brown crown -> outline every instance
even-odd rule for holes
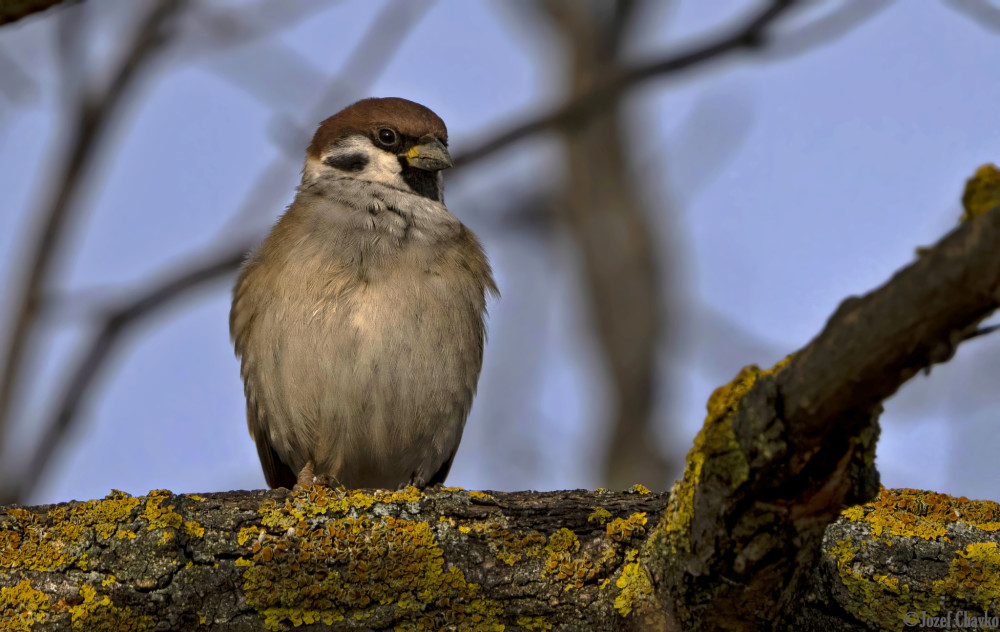
[[[447,144],[447,129],[442,119],[425,106],[402,98],[389,97],[363,99],[345,108],[321,123],[308,149],[310,155],[320,157],[324,149],[340,138],[357,133],[367,134],[376,132],[380,127],[392,127],[403,135],[420,138],[428,134]]]

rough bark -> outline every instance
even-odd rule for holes
[[[624,620],[615,607],[615,596],[623,592],[614,584],[667,504],[666,494],[568,491],[545,493],[481,493],[449,489],[424,495],[412,488],[399,492],[339,492],[324,487],[293,493],[285,491],[182,495],[154,491],[142,499],[116,493],[103,500],[4,511],[0,528],[0,630],[16,629],[17,616],[34,631],[68,629],[73,621],[85,621],[88,629],[146,629],[263,630],[303,625],[305,629],[372,629],[543,630],[547,624],[566,629],[616,630]]]
[[[988,210],[965,222],[881,287],[862,297],[846,299],[814,341],[767,372],[749,366],[730,384],[717,390],[708,403],[709,415],[689,455],[684,479],[675,486],[670,509],[643,561],[665,593],[662,603],[679,626],[724,630],[803,628],[797,614],[805,594],[810,594],[826,528],[844,507],[871,499],[879,483],[873,460],[881,402],[919,371],[950,358],[959,342],[1000,304],[1000,198],[993,196],[987,203]],[[985,167],[969,183],[970,191],[1000,174],[994,167]]]
[[[637,489],[629,493],[572,491],[544,493],[482,493],[450,489],[424,495],[412,489],[400,492],[346,493],[321,488],[292,493],[281,490],[188,495],[153,492],[139,499],[117,492],[102,500],[6,510],[0,513],[0,630],[221,630],[308,629],[601,630],[670,629],[652,605],[659,590],[639,561],[666,506],[668,496]],[[924,492],[893,489],[872,504],[852,508],[827,529],[820,563],[808,570],[808,590],[794,608],[795,630],[903,629],[907,613],[928,617],[996,608],[1000,506]]]

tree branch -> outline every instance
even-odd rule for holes
[[[62,4],[69,4],[82,1],[83,0],[4,0],[0,5],[0,26],[16,22],[23,18],[36,13],[41,12]]]
[[[623,70],[594,84],[592,88],[575,96],[551,112],[517,126],[482,143],[457,154],[454,160],[456,168],[478,161],[530,136],[543,132],[573,126],[593,113],[616,101],[623,92],[653,78],[676,73],[740,50],[755,50],[766,45],[769,38],[769,30],[787,11],[800,4],[802,0],[771,0],[735,30],[685,52]]]
[[[27,472],[32,473],[0,488],[0,504],[10,503],[29,496],[42,481],[41,474],[46,471],[53,455],[57,452],[79,414],[91,386],[100,375],[107,361],[124,336],[146,317],[157,312],[165,305],[206,285],[239,266],[253,243],[245,242],[244,248],[211,261],[195,263],[164,282],[136,295],[105,314],[73,369],[61,395],[57,398],[53,413],[44,427],[29,461]]]
[[[659,527],[662,547],[648,550],[650,568],[665,568],[661,579],[670,589],[664,603],[675,619],[686,625],[695,620],[708,629],[741,629],[766,620],[793,625],[796,605],[808,592],[824,533],[844,507],[873,498],[879,485],[873,457],[882,402],[919,371],[949,359],[966,332],[1000,306],[1000,206],[963,224],[880,288],[860,298],[846,299],[813,342],[768,372],[749,366],[730,384],[717,390],[709,402],[709,415],[689,457],[684,480],[675,487],[668,516]],[[717,577],[727,577],[731,583],[717,584]]]
[[[1000,33],[1000,7],[986,0],[945,0],[944,4],[952,8],[955,12],[963,15],[980,26],[996,33]]]
[[[14,270],[24,271],[24,280],[12,283],[12,287],[20,287],[20,292],[12,302],[16,310],[6,345],[0,377],[0,454],[2,454],[6,427],[9,423],[24,364],[25,353],[30,343],[54,258],[59,251],[63,234],[71,216],[78,193],[87,176],[93,157],[100,149],[110,125],[135,80],[165,44],[165,28],[170,19],[184,6],[186,0],[159,0],[149,12],[135,32],[120,63],[106,89],[97,96],[86,90],[81,94],[67,149],[55,153],[67,157],[54,179],[56,191],[48,205],[41,213],[41,231],[29,246],[22,265],[16,266]]]
[[[362,492],[310,488],[292,494],[285,490],[186,495],[157,491],[136,499],[117,491],[105,499],[29,508],[0,507],[0,619],[40,632],[70,629],[193,630],[239,632],[296,628],[307,630],[430,630],[485,631],[718,629],[708,620],[669,628],[661,611],[650,611],[649,600],[669,587],[636,561],[636,552],[658,543],[652,528],[664,514],[666,494],[570,491],[538,493],[467,492],[453,488],[423,495],[415,490]],[[811,592],[790,609],[796,631],[902,629],[905,613],[982,612],[995,572],[988,564],[1000,508],[996,503],[959,499],[912,490],[885,490],[876,502],[852,508],[828,529],[820,563],[809,571]],[[777,622],[760,619],[746,629],[786,629]],[[729,585],[731,578],[714,577],[716,585]]]

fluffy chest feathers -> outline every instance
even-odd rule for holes
[[[488,263],[475,237],[440,202],[406,193],[380,183],[350,181],[302,188],[295,202],[244,268],[236,286],[230,326],[242,361],[251,434],[266,441],[281,460],[297,472],[308,459],[349,486],[392,486],[417,474],[429,480],[456,447],[471,403],[482,360],[484,338],[485,292],[495,290]]]

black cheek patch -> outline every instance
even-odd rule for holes
[[[366,167],[369,161],[367,156],[361,152],[354,154],[334,155],[326,158],[323,162],[332,167],[343,171],[354,172],[360,172]]]
[[[436,201],[441,201],[440,188],[438,182],[437,172],[423,170],[408,166],[402,157],[400,161],[402,167],[401,176],[411,190],[418,195]]]

